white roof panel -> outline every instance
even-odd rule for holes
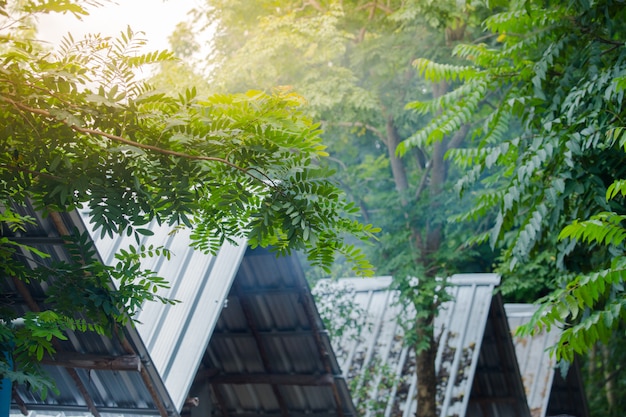
[[[554,368],[556,364],[554,358],[550,357],[546,349],[556,344],[561,332],[555,325],[550,332],[542,332],[533,336],[514,336],[514,341],[516,353],[525,388],[528,403],[533,417],[545,417],[555,372]],[[509,325],[514,335],[518,327],[529,322],[537,307],[531,304],[505,304]]]
[[[351,383],[353,400],[359,412],[366,417],[376,415],[409,417],[415,414],[417,382],[414,352],[403,343],[404,333],[400,322],[410,322],[414,316],[413,307],[399,304],[397,291],[390,291],[391,277],[340,279],[335,285],[341,290],[324,288],[329,282],[318,283],[315,290],[322,315],[331,315],[332,327],[340,326],[343,319],[332,306],[324,303],[335,303],[333,293],[343,293],[346,298],[353,301],[354,311],[347,313],[357,321],[331,340],[343,372]],[[492,376],[475,377],[480,369],[489,367],[484,352],[497,352],[491,356],[500,358],[497,349],[506,354],[502,361],[511,362],[512,368],[504,365],[499,376],[507,383],[519,379],[506,321],[488,324],[490,315],[501,310],[501,302],[493,304],[495,288],[501,280],[494,274],[464,274],[449,277],[452,300],[443,304],[435,321],[435,337],[440,340],[435,364],[439,382],[439,413],[441,417],[454,416],[481,415],[470,411],[476,409],[476,403],[471,407],[470,398],[475,389],[480,391],[482,403],[488,398],[492,399],[494,409],[493,416],[506,416],[516,412],[526,416],[527,410],[520,381],[516,384],[495,384]],[[503,397],[516,398],[511,404],[498,400]]]
[[[163,246],[172,252],[171,260],[160,257],[142,259],[142,267],[155,271],[160,276],[168,280],[171,288],[158,291],[159,295],[181,302],[172,305],[155,302],[146,303],[137,316],[137,329],[177,409],[181,410],[201,359],[219,316],[247,246],[244,239],[237,240],[237,245],[225,243],[215,256],[203,253],[190,247],[190,230],[178,228],[174,234],[171,227],[154,223],[147,226],[155,235],[142,238],[141,245]],[[112,238],[91,232],[96,247],[105,263],[112,264],[116,252],[136,243],[135,238],[126,236]],[[87,212],[81,212],[84,220],[88,225]]]

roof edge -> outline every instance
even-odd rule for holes
[[[496,286],[500,284],[501,280],[500,275],[492,273],[464,273],[462,274],[455,274],[448,278],[448,282],[457,285],[492,285]]]

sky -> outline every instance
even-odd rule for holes
[[[169,48],[167,38],[172,32],[178,22],[186,20],[187,12],[202,1],[196,0],[118,0],[99,8],[89,8],[90,15],[85,17],[80,21],[72,15],[53,14],[40,17],[38,26],[40,39],[50,42],[57,46],[69,30],[75,39],[80,39],[85,33],[99,33],[104,36],[117,36],[121,31],[125,31],[128,25],[136,32],[143,31],[148,42],[148,50],[163,49]]]

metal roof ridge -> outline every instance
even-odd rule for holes
[[[448,278],[448,282],[457,285],[492,285],[496,286],[500,284],[501,278],[498,274],[492,273],[464,273],[462,274],[454,274]]]
[[[375,277],[350,277],[334,279],[336,278],[325,278],[320,280],[320,282],[324,281],[328,282],[345,284],[349,286],[353,286],[358,291],[372,291],[376,292],[389,290],[393,280],[392,276],[379,276]]]
[[[393,280],[393,276],[377,276],[367,278],[353,277],[337,278],[339,279],[328,278],[322,279],[347,284],[355,284],[359,291],[381,291],[390,290],[390,286]],[[501,281],[500,275],[493,273],[460,273],[448,277],[447,282],[457,286],[476,285],[489,285],[498,286]]]
[[[529,303],[504,303],[504,307],[508,318],[517,318],[530,317],[538,310],[539,306],[535,304]]]

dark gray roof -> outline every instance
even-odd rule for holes
[[[200,396],[203,388],[210,387],[210,397],[215,415],[225,416],[354,416],[355,412],[346,384],[333,353],[328,335],[325,331],[297,257],[280,258],[264,249],[249,250],[244,257],[212,336],[190,394]]]

